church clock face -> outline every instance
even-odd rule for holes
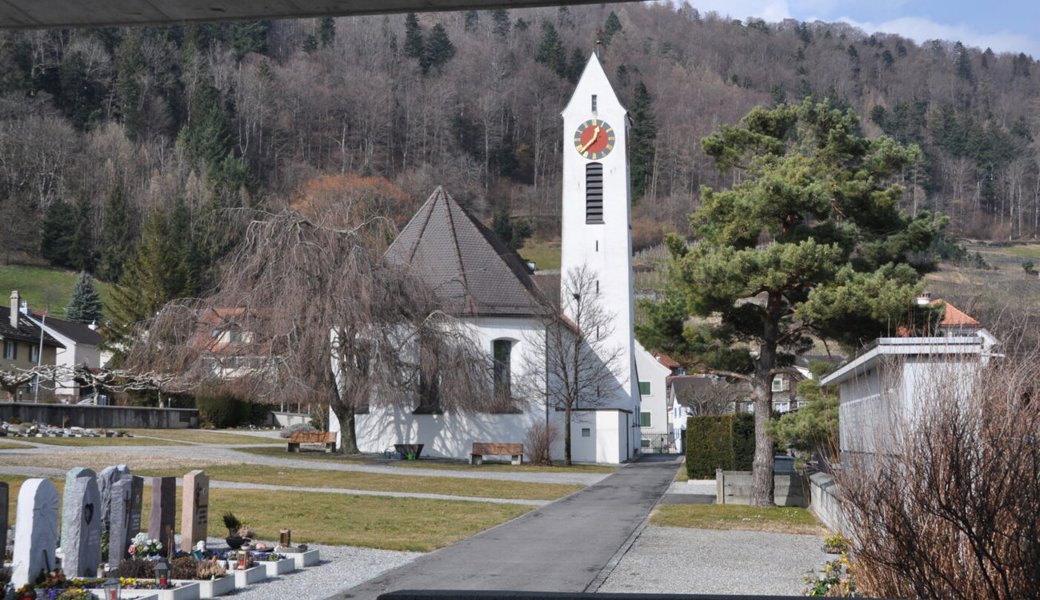
[[[578,126],[574,136],[575,149],[585,158],[591,160],[599,160],[607,156],[614,148],[616,139],[614,130],[604,121],[596,119],[589,119]]]

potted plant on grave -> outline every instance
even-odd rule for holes
[[[228,531],[228,535],[225,539],[230,549],[238,549],[250,540],[246,534],[252,534],[252,531],[242,525],[244,524],[232,513],[228,512],[223,515],[223,522]]]

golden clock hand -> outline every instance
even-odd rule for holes
[[[600,134],[601,128],[597,125],[594,130],[593,137],[584,145],[578,150],[584,153],[590,146],[596,142]]]

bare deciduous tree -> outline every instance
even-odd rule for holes
[[[844,457],[842,468],[837,474],[854,543],[854,553],[861,590],[875,596],[932,599],[1011,599],[1040,597],[1037,567],[1040,562],[1040,426],[1040,375],[1034,355],[1005,361],[982,372],[967,391],[962,377],[936,378],[909,421],[899,424],[899,433],[885,439],[894,440],[875,455]]]
[[[584,266],[565,273],[559,303],[547,302],[544,339],[530,341],[534,350],[527,355],[525,369],[530,381],[543,388],[547,406],[565,412],[564,439],[564,456],[566,465],[572,465],[572,439],[571,424],[574,411],[602,405],[616,394],[618,385],[617,378],[623,348],[608,347],[606,342],[612,330],[612,315],[603,304],[596,289],[594,274]]]
[[[218,292],[204,299],[171,303],[153,321],[131,353],[129,363],[133,368],[176,373],[185,390],[210,380],[234,380],[237,388],[262,401],[315,402],[330,407],[342,426],[344,452],[358,453],[356,416],[375,404],[424,404],[428,410],[452,410],[477,407],[488,396],[490,369],[487,356],[472,344],[470,332],[440,309],[435,295],[416,278],[384,261],[377,242],[391,237],[383,218],[362,222],[352,229],[335,228],[306,218],[291,210],[251,223],[243,243],[229,261]],[[439,389],[450,389],[452,394],[438,394]]]

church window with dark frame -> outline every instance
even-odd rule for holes
[[[603,163],[591,162],[586,165],[586,224],[603,224]]]
[[[504,339],[497,339],[492,341],[493,361],[493,374],[494,392],[496,397],[502,399],[507,399],[511,398],[511,356],[514,344],[512,340]]]

